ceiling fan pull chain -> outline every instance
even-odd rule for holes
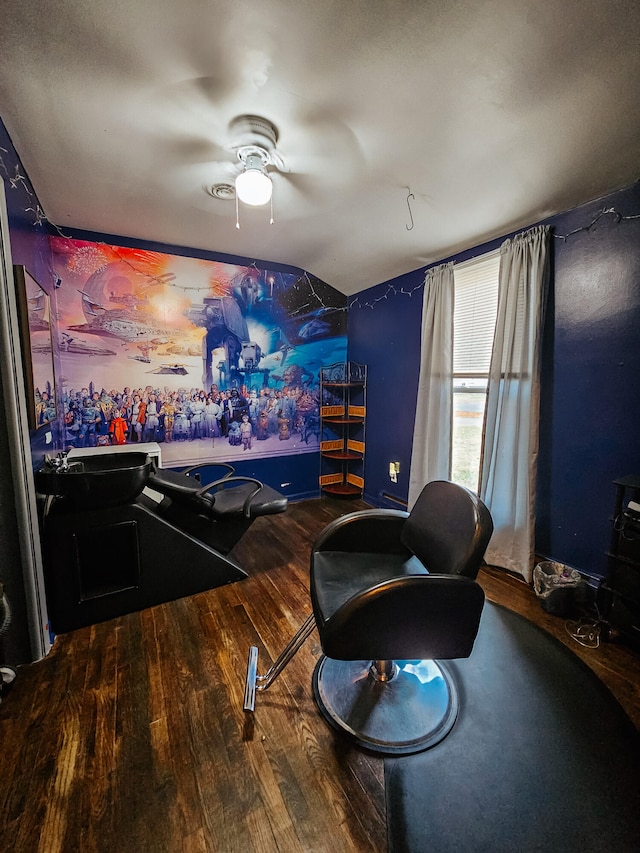
[[[270,219],[270,224],[271,226],[274,222],[273,211],[273,196],[271,196],[270,201],[270,208],[271,212]]]
[[[239,231],[240,228],[239,219],[239,204],[237,192],[235,196],[236,208],[236,227]]]

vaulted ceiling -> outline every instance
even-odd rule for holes
[[[61,229],[78,228],[299,266],[349,295],[636,181],[640,154],[640,4],[635,0],[475,0],[374,2],[361,0],[140,0],[119,3],[91,0],[4,0],[0,9],[0,112],[48,218]],[[243,113],[266,117],[278,128],[278,170],[273,171],[273,225],[269,209],[240,206],[240,229],[236,228],[236,200],[212,196],[212,185],[232,184],[238,163],[229,122]]]

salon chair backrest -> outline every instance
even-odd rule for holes
[[[459,574],[472,579],[476,578],[488,543],[493,531],[493,523],[487,507],[474,493],[456,484],[446,481],[432,481],[425,486],[415,503],[402,529],[401,542],[417,556],[431,574]]]

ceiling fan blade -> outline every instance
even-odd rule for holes
[[[240,170],[240,164],[235,164],[231,161],[206,161],[179,165],[167,173],[167,179],[174,187],[182,189],[190,195],[192,191],[204,189],[207,193],[211,194],[211,188],[216,185],[221,184],[233,185]]]
[[[312,198],[317,190],[318,179],[315,176],[290,172],[269,172],[275,187],[280,188],[280,186],[285,185],[289,187],[294,191],[307,198]]]
[[[280,147],[282,151],[287,173],[297,175],[308,175],[322,181],[325,186],[329,186],[333,189],[350,184],[364,168],[365,162],[361,147],[355,134],[348,125],[335,116],[316,114],[309,116],[302,116],[282,131]]]

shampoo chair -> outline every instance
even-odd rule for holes
[[[253,477],[236,476],[232,467],[224,463],[206,464],[194,465],[182,471],[158,468],[151,471],[147,486],[162,495],[164,499],[156,507],[156,511],[165,518],[213,547],[222,554],[228,554],[257,517],[285,512],[288,498]],[[204,484],[200,480],[199,469],[212,467],[222,468],[222,476]]]
[[[36,474],[36,486],[40,496],[48,607],[53,630],[58,634],[247,578],[247,573],[229,553],[258,516],[285,511],[287,498],[253,478],[235,476],[233,469],[225,464],[222,477],[204,485],[195,478],[195,467],[184,472],[156,468],[147,454],[111,452],[49,463]]]

